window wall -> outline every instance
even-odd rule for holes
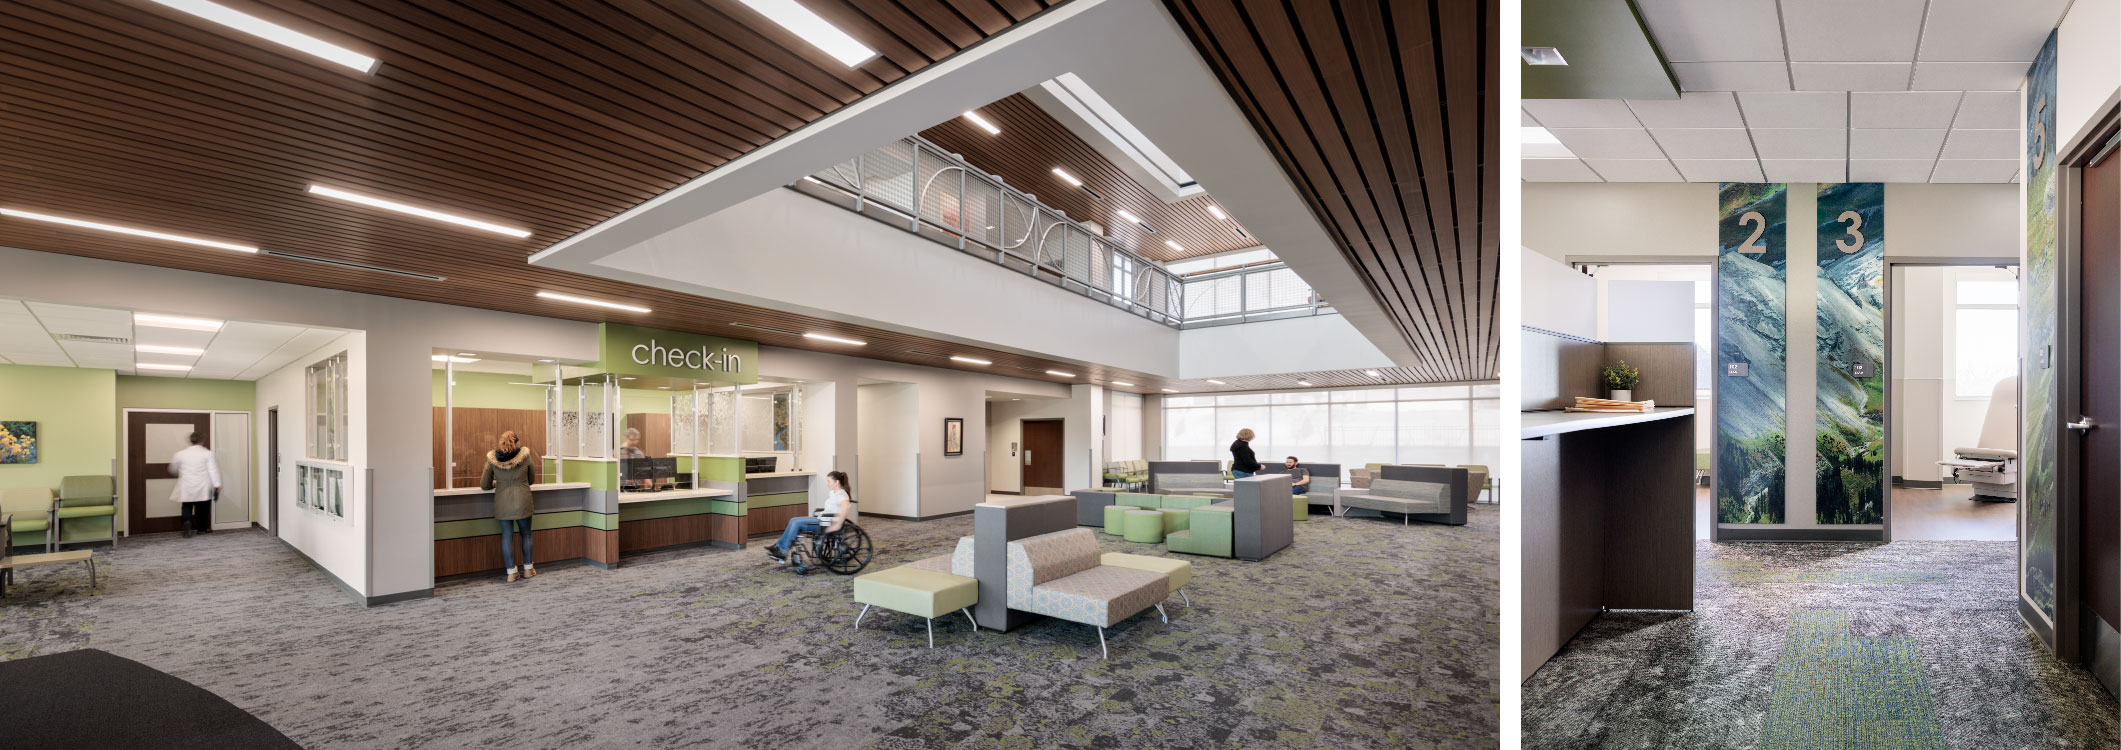
[[[1263,463],[1272,464],[1291,454],[1305,462],[1340,463],[1344,468],[1372,463],[1497,464],[1499,456],[1499,384],[1462,385],[1301,391],[1164,397],[1164,458],[1168,460],[1209,459],[1228,461],[1228,448],[1239,430],[1249,428],[1256,434],[1251,447]]]

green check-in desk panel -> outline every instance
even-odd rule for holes
[[[542,564],[582,558],[599,567],[615,567],[623,553],[707,543],[736,549],[744,545],[746,516],[750,513],[740,472],[740,458],[702,457],[699,461],[700,488],[646,492],[616,491],[615,462],[547,459],[548,477],[556,474],[566,481],[533,485],[533,560]],[[502,569],[500,524],[493,517],[493,493],[476,488],[435,490],[435,574],[437,578]],[[684,457],[680,470],[691,474],[691,457]]]

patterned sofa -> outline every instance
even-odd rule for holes
[[[1170,578],[1165,574],[1102,564],[1102,552],[1093,532],[1078,528],[1027,537],[1008,543],[1008,608],[1098,627],[1101,650],[1109,658],[1103,629],[1153,607],[1163,616],[1161,602],[1170,593]]]

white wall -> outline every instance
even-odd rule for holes
[[[1717,251],[1715,183],[1526,183],[1523,192],[1523,226],[1525,246],[1558,261],[1574,256],[1690,256],[1712,259]],[[2023,211],[2016,184],[1957,184],[1887,183],[1886,188],[1886,255],[1898,257],[2014,257],[2021,242],[2017,214]],[[1815,183],[1790,183],[1790,195],[1816,196]],[[1792,216],[1803,217],[1793,201]],[[1527,286],[1527,303],[1533,299]]]
[[[2057,41],[2055,118],[2057,133],[2054,137],[2058,155],[2083,133],[2121,90],[2121,46],[2114,43],[2121,34],[2121,0],[2075,0],[2060,24]]]
[[[1106,394],[1107,404],[1107,431],[1105,443],[1106,462],[1144,459],[1143,408],[1143,395],[1109,390]]]
[[[1179,376],[1183,378],[1205,378],[1392,367],[1392,362],[1341,315],[1333,314],[1182,330],[1179,337]]]
[[[904,517],[920,517],[919,440],[920,391],[917,385],[903,383],[858,385],[857,394],[859,470],[855,476],[859,500],[865,512]]]
[[[1522,325],[1592,339],[1598,335],[1596,288],[1593,279],[1576,271],[1558,259],[1521,248],[1522,266]]]
[[[1607,340],[1633,342],[1692,342],[1694,337],[1695,281],[1605,280],[1597,281],[1603,292],[1599,302],[1605,316],[1601,323],[1602,337]]]
[[[823,472],[834,470],[833,465],[837,443],[837,418],[836,398],[839,391],[836,383],[830,382],[803,383],[798,387],[801,398],[799,464],[804,470]],[[814,495],[820,494],[823,482],[813,482]]]
[[[365,527],[370,523],[366,497],[369,460],[368,390],[366,333],[352,332],[297,357],[292,363],[257,380],[255,412],[262,421],[274,407],[278,407],[278,450],[282,459],[278,490],[277,535],[346,584],[358,587],[365,578],[368,555]],[[349,415],[348,452],[352,475],[342,518],[316,510],[297,506],[298,464],[307,458],[307,367],[342,353],[347,355]],[[272,447],[262,438],[257,443],[257,487],[268,487],[272,480]],[[272,516],[261,512],[257,519],[270,528]]]

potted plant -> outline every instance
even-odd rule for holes
[[[1640,380],[1640,371],[1623,360],[1606,366],[1602,369],[1602,380],[1610,393],[1609,398],[1618,401],[1632,401],[1632,389]]]

